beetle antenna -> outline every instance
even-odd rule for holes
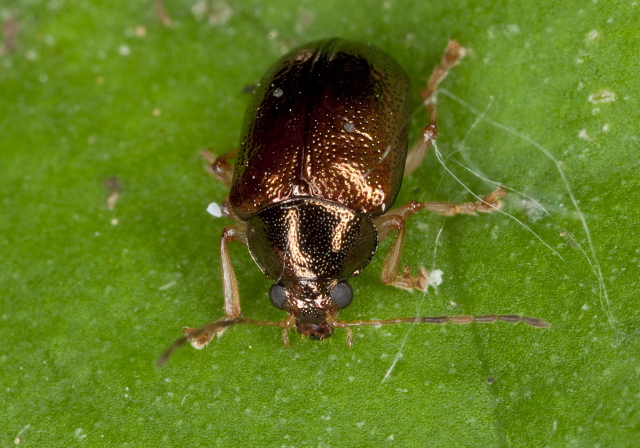
[[[496,321],[501,321],[515,324],[521,322],[523,322],[531,326],[542,328],[550,327],[550,324],[541,319],[517,315],[495,315],[473,316],[450,316],[428,317],[417,317],[401,318],[381,320],[356,321],[348,322],[338,322],[337,326],[345,328],[355,326],[374,325],[372,326],[380,325],[404,323],[419,323],[442,324],[449,322],[456,324],[468,324],[472,322],[487,323],[492,323]]]
[[[203,335],[207,336],[211,334],[215,334],[228,327],[237,324],[250,324],[262,326],[278,326],[287,329],[291,327],[291,323],[287,320],[283,321],[264,321],[249,319],[240,317],[230,319],[224,318],[194,330],[190,331],[183,336],[172,343],[156,362],[156,366],[160,368],[164,366],[174,351],[183,345],[188,341],[196,339]]]

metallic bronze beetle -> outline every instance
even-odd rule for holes
[[[173,350],[188,339],[195,348],[201,348],[230,325],[244,323],[281,327],[283,342],[288,346],[288,331],[295,326],[298,332],[316,339],[328,338],[335,328],[346,328],[352,345],[351,326],[407,322],[456,323],[503,321],[514,322],[523,321],[534,326],[548,326],[544,321],[520,316],[501,316],[417,317],[376,321],[343,322],[337,319],[338,311],[351,303],[353,293],[346,280],[360,274],[374,255],[380,241],[397,231],[395,240],[385,261],[382,276],[383,283],[407,289],[425,289],[429,280],[423,267],[417,276],[411,276],[407,266],[399,275],[400,260],[407,218],[421,210],[428,210],[446,216],[494,211],[506,193],[501,187],[480,201],[455,205],[443,202],[411,202],[392,210],[403,176],[412,173],[420,164],[436,135],[436,88],[463,55],[465,49],[452,39],[421,95],[429,120],[420,140],[408,150],[407,137],[412,101],[409,79],[403,70],[389,55],[370,45],[338,39],[330,39],[310,43],[294,50],[279,60],[262,79],[247,110],[240,149],[216,158],[210,153],[205,153],[211,164],[210,173],[231,187],[229,198],[221,205],[222,214],[240,223],[223,229],[220,247],[225,317],[200,329],[185,329],[186,336],[176,342],[160,360],[165,361]],[[246,245],[256,263],[274,283],[268,294],[273,305],[287,312],[289,317],[281,321],[256,321],[242,317],[238,288],[227,245],[232,240]],[[228,161],[235,158],[235,169]]]

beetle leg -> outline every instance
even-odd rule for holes
[[[233,210],[227,196],[220,205],[220,211],[221,215],[227,218],[232,219],[236,221],[241,224],[245,223]],[[245,241],[242,243],[246,245]]]
[[[447,75],[449,70],[456,65],[466,52],[465,48],[456,41],[452,39],[449,43],[439,65],[435,67],[428,81],[425,89],[420,92],[420,96],[422,100],[430,123],[424,129],[421,138],[415,143],[411,147],[408,152],[406,161],[404,174],[405,176],[416,170],[420,165],[427,152],[437,135],[437,89],[439,84]]]
[[[428,285],[428,273],[424,267],[420,267],[419,276],[410,276],[410,267],[406,266],[400,275],[398,274],[405,233],[405,223],[407,218],[422,210],[428,210],[446,216],[453,216],[459,214],[469,214],[473,215],[477,212],[492,212],[501,206],[500,199],[506,197],[506,193],[503,188],[499,188],[484,198],[478,201],[459,204],[453,204],[446,202],[424,202],[412,201],[375,219],[374,223],[377,229],[379,238],[382,241],[394,231],[397,231],[397,236],[384,262],[381,278],[383,283],[409,290],[414,288],[424,291]]]
[[[426,88],[421,91],[420,95],[429,118],[429,124],[435,126],[437,123],[437,110],[436,105],[437,101],[436,97],[438,84],[447,76],[450,69],[454,67],[466,54],[465,48],[453,39],[449,41],[439,65],[435,67],[427,83]]]
[[[375,219],[374,223],[377,229],[380,240],[384,240],[392,231],[397,231],[397,235],[387,256],[384,263],[381,275],[381,280],[385,284],[394,286],[409,290],[415,288],[424,291],[428,285],[428,272],[421,266],[420,273],[417,277],[410,276],[410,267],[406,266],[403,270],[402,274],[398,275],[405,232],[405,225],[406,217],[415,213],[419,210],[413,211],[406,209],[405,214],[401,209],[405,207],[401,207],[399,214],[388,214]]]
[[[235,150],[230,151],[217,157],[211,151],[207,149],[200,155],[207,163],[205,169],[209,174],[222,182],[229,187],[231,186],[234,167],[228,160],[237,157],[237,151]]]
[[[247,244],[246,237],[246,226],[242,225],[224,227],[220,242],[220,259],[223,284],[225,316],[218,321],[224,321],[234,319],[242,315],[238,286],[228,249],[228,241],[238,241],[245,245]],[[191,339],[190,337],[190,342],[194,348],[201,349],[210,342],[214,334],[220,335],[225,331],[226,327],[220,327],[211,334],[204,332]],[[193,328],[184,328],[183,333],[187,334],[193,331]]]
[[[230,226],[223,229],[221,240],[220,255],[221,267],[223,283],[224,301],[224,309],[226,317],[237,317],[241,315],[240,300],[238,286],[234,270],[232,264],[227,245],[229,241],[237,241],[247,246],[246,231],[246,226],[241,225],[239,226]]]
[[[505,189],[501,187],[476,202],[468,202],[460,204],[452,204],[448,202],[419,202],[413,201],[399,208],[407,207],[412,210],[417,207],[420,210],[428,210],[441,215],[449,217],[461,214],[475,215],[477,212],[488,213],[499,209],[502,205],[500,199],[507,197]]]

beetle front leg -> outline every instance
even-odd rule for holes
[[[247,245],[245,225],[224,227],[220,242],[220,257],[223,285],[225,317],[218,320],[223,321],[236,318],[242,315],[239,292],[237,281],[229,253],[228,246],[228,242],[235,241]],[[206,333],[202,333],[195,338],[190,340],[191,345],[195,348],[200,349],[207,345],[215,334],[221,335],[227,327],[221,327],[212,334]],[[187,334],[194,330],[193,328],[184,328],[182,333]]]
[[[217,157],[213,154],[211,150],[206,150],[200,155],[207,163],[205,169],[209,174],[222,182],[227,186],[230,187],[232,182],[234,166],[228,160],[237,157],[237,151],[235,150],[230,151]]]
[[[453,39],[449,42],[439,65],[435,67],[428,81],[425,89],[419,92],[429,120],[429,124],[425,127],[419,140],[412,145],[408,152],[406,161],[404,174],[405,176],[416,170],[420,165],[437,135],[437,89],[439,84],[447,75],[450,69],[454,67],[458,62],[466,53],[466,49]]]
[[[412,201],[375,219],[374,223],[377,229],[379,238],[382,241],[394,231],[397,231],[397,236],[385,260],[381,277],[383,283],[409,290],[414,288],[424,291],[428,285],[428,273],[425,268],[421,266],[419,276],[410,276],[410,267],[405,265],[402,274],[398,275],[405,232],[405,225],[406,219],[422,210],[428,210],[448,217],[460,214],[467,214],[474,215],[478,212],[488,213],[499,209],[501,205],[500,199],[506,198],[506,191],[501,187],[482,199],[475,202],[470,202],[459,204],[453,204],[446,202],[424,202]]]

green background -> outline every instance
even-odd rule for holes
[[[456,2],[364,1],[166,1],[170,25],[161,23],[154,2],[26,1],[0,3],[5,35],[0,66],[0,446],[374,446],[483,446],[632,447],[640,440],[640,371],[638,291],[638,230],[639,4],[629,1]],[[507,313],[540,317],[552,323],[549,330],[509,324],[453,326],[405,325],[355,329],[355,347],[348,349],[344,331],[324,342],[304,340],[292,332],[290,350],[283,348],[278,330],[248,326],[233,327],[201,353],[185,346],[159,371],[153,363],[184,325],[199,326],[223,315],[218,247],[221,228],[231,223],[205,214],[207,203],[224,199],[226,189],[205,174],[198,154],[207,147],[220,154],[236,146],[248,96],[245,92],[280,55],[304,41],[337,35],[376,44],[394,56],[407,71],[417,93],[453,36],[471,51],[445,82],[440,97],[439,146],[448,167],[474,192],[484,195],[495,188],[463,167],[514,188],[503,209],[536,233],[549,247],[513,219],[501,214],[445,219],[425,212],[410,219],[403,263],[443,270],[445,283],[423,295],[383,286],[378,277],[389,241],[360,278],[354,279],[355,302],[339,316],[347,320],[423,315]],[[406,179],[396,204],[414,200],[473,201],[473,197],[442,168],[432,151],[418,171]],[[267,301],[269,284],[241,245],[231,245],[246,317],[277,320],[283,315]],[[114,210],[108,210],[106,179],[116,176],[122,189]],[[416,98],[412,137],[425,124]]]

